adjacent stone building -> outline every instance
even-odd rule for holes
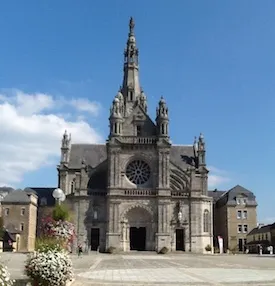
[[[259,247],[261,244],[262,248],[262,252],[265,253],[269,253],[269,246],[273,246],[274,247],[275,245],[273,244],[274,242],[273,230],[275,230],[275,223],[267,225],[259,225],[251,230],[247,235],[247,246],[249,250],[249,253],[259,253]]]
[[[55,206],[55,200],[52,194],[55,189],[55,188],[34,187],[33,187],[31,187],[32,192],[34,192],[38,199],[37,202],[38,207],[37,210],[37,223],[36,236],[40,236],[42,230],[40,226],[41,226],[42,219],[46,217],[52,216],[53,210]]]
[[[207,245],[212,246],[212,198],[208,196],[207,182],[208,174],[205,157],[205,143],[202,134],[192,145],[172,145],[169,136],[169,117],[168,108],[165,100],[161,98],[156,109],[156,120],[152,120],[147,112],[147,99],[139,80],[139,53],[134,32],[134,22],[131,18],[129,25],[129,31],[127,43],[124,53],[124,66],[123,83],[112,103],[109,116],[110,132],[106,144],[72,144],[70,136],[65,132],[62,142],[61,153],[61,161],[58,167],[59,186],[66,194],[74,210],[77,231],[78,243],[85,244],[91,249],[99,249],[103,252],[110,247],[114,247],[123,251],[136,250],[154,250],[158,251],[165,247],[173,251],[177,250],[203,253]]]
[[[227,191],[209,191],[209,195],[213,198],[213,209],[214,241],[214,245],[218,246],[217,236],[221,236],[223,238],[225,250],[229,249],[235,252],[245,252],[247,245],[247,234],[257,226],[257,204],[255,195],[250,191],[239,185],[238,185]]]
[[[37,221],[37,196],[33,191],[29,190],[16,190],[10,192],[3,198],[1,208],[4,225],[4,227],[9,235],[12,242],[14,242],[15,247],[14,251],[26,252],[27,251],[33,251],[35,248],[36,231]],[[4,241],[4,247],[6,242],[8,241]]]
[[[7,195],[12,191],[14,191],[14,189],[10,187],[0,187],[0,204],[1,206],[1,203],[5,196]],[[0,216],[2,216],[2,208],[0,207]]]

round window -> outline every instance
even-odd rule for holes
[[[150,174],[150,169],[149,165],[145,162],[141,160],[135,160],[131,162],[130,162],[127,167],[126,170],[126,175],[131,182],[137,185],[141,185],[145,183],[149,180]]]

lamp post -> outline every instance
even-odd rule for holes
[[[65,200],[66,198],[66,197],[62,189],[58,188],[54,190],[52,194],[55,199],[57,204],[59,204]]]

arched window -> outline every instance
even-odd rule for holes
[[[208,210],[204,210],[203,219],[203,231],[206,232],[210,232],[210,215]]]
[[[165,127],[163,122],[161,125],[161,134],[164,135],[165,133]]]
[[[75,189],[74,185],[74,181],[72,181],[71,184],[71,194],[74,194]]]

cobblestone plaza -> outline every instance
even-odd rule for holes
[[[75,275],[72,286],[105,285],[152,285],[171,285],[175,286],[186,285],[275,285],[275,256],[239,255],[206,255],[184,254],[177,254],[159,255],[151,252],[141,253],[134,253],[119,255],[97,254],[93,253],[88,255],[84,255],[80,258],[74,255],[72,257]],[[0,260],[7,265],[14,279],[24,278],[23,272],[26,255],[13,253],[3,253]]]

